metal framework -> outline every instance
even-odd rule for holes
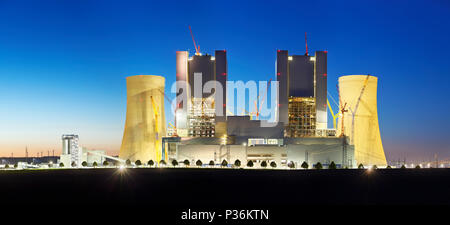
[[[191,106],[189,110],[188,117],[188,130],[189,136],[194,137],[214,137],[215,131],[215,117],[214,98],[191,98]]]
[[[288,137],[301,137],[316,136],[316,107],[315,98],[311,97],[289,97],[288,113],[289,123],[286,130],[287,134],[285,135]]]

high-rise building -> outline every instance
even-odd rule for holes
[[[287,50],[277,50],[276,73],[277,81],[279,81],[279,122],[285,123],[285,137],[296,137],[323,136],[327,135],[327,51],[316,51],[315,56],[311,56],[306,53],[305,55],[289,55]]]
[[[177,96],[184,94],[186,95],[186,101],[178,100],[176,112],[176,126],[178,135],[182,137],[188,136],[193,137],[214,137],[218,135],[222,135],[226,133],[226,92],[227,70],[226,50],[216,50],[214,56],[207,54],[203,55],[199,53],[190,57],[188,51],[178,51],[176,54],[176,66]],[[216,83],[212,86],[208,85],[208,81],[217,81],[221,88]]]
[[[61,162],[62,162],[67,166],[71,166],[73,162],[75,166],[81,166],[82,158],[82,151],[79,145],[79,137],[78,135],[70,134],[64,134],[66,135],[62,135],[62,147]]]

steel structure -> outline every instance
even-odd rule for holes
[[[277,81],[279,81],[279,105],[278,110],[280,122],[284,123],[285,127],[285,133],[286,137],[297,137],[318,136],[326,135],[327,123],[327,51],[316,51],[314,56],[310,56],[308,52],[303,55],[289,55],[287,50],[277,50],[276,73]],[[300,99],[307,99],[308,104],[298,104]],[[309,121],[302,124],[298,122],[304,120],[306,117]],[[315,129],[325,131],[323,132],[316,132]],[[301,112],[309,112],[304,114]]]
[[[227,62],[225,50],[217,50],[214,57],[207,54],[203,55],[197,51],[195,55],[189,57],[188,51],[177,51],[176,56],[177,64],[176,62],[177,94],[177,108],[175,120],[177,134],[181,137],[191,136],[194,137],[213,137],[217,135],[224,135],[226,132],[226,100]],[[213,93],[203,93],[203,86],[210,81],[217,81],[222,87],[216,87]],[[195,77],[201,78],[201,83],[195,84]],[[187,95],[187,100],[180,100],[180,95]],[[222,94],[217,94],[220,90]]]

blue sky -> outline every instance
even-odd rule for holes
[[[287,49],[293,54],[304,54],[304,32],[308,32],[308,44],[311,50],[328,50],[328,92],[337,97],[336,84],[338,76],[349,74],[371,74],[379,77],[379,118],[384,147],[389,159],[429,159],[435,152],[441,157],[450,157],[449,120],[448,87],[450,71],[449,57],[450,45],[450,3],[446,1],[207,1],[46,1],[19,1],[0,0],[0,156],[23,155],[26,145],[32,154],[53,149],[60,151],[60,136],[64,133],[78,133],[82,144],[87,147],[104,149],[116,154],[120,146],[125,119],[126,101],[126,88],[125,77],[138,74],[153,74],[166,76],[167,87],[175,80],[175,51],[194,49],[188,28],[190,24],[202,51],[212,53],[216,49],[227,49],[230,80],[268,80],[274,77],[274,65],[277,49]]]

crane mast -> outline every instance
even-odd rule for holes
[[[351,129],[352,140],[353,138],[354,132],[354,128],[355,116],[361,100],[363,94],[368,83],[369,77],[370,79],[370,74],[368,74],[365,80],[359,96],[356,103],[355,108],[352,112],[352,126],[351,124],[352,130]]]
[[[341,109],[340,107],[341,118],[342,116],[341,123],[341,132],[340,137],[344,137],[345,135],[344,120],[345,116],[344,118],[344,113],[349,111],[346,108],[347,103],[344,104],[343,105],[341,96],[339,87],[337,84],[337,88],[339,96],[339,102]]]
[[[307,38],[307,32],[305,32],[305,39],[306,51],[305,55],[308,56],[309,55],[308,51]]]
[[[200,50],[200,46],[197,47],[193,33],[190,25],[189,24],[189,28],[192,39],[194,44],[195,50],[196,51],[195,55],[201,55]]]
[[[177,131],[177,124],[176,115],[177,111],[179,108],[179,102],[178,104],[177,102],[176,107],[174,111],[174,125],[175,126],[171,125],[174,129],[174,133],[173,136],[178,136]],[[170,105],[171,103],[172,105],[172,99],[169,98],[163,91],[159,90],[163,95]],[[169,124],[171,124],[170,121]]]

